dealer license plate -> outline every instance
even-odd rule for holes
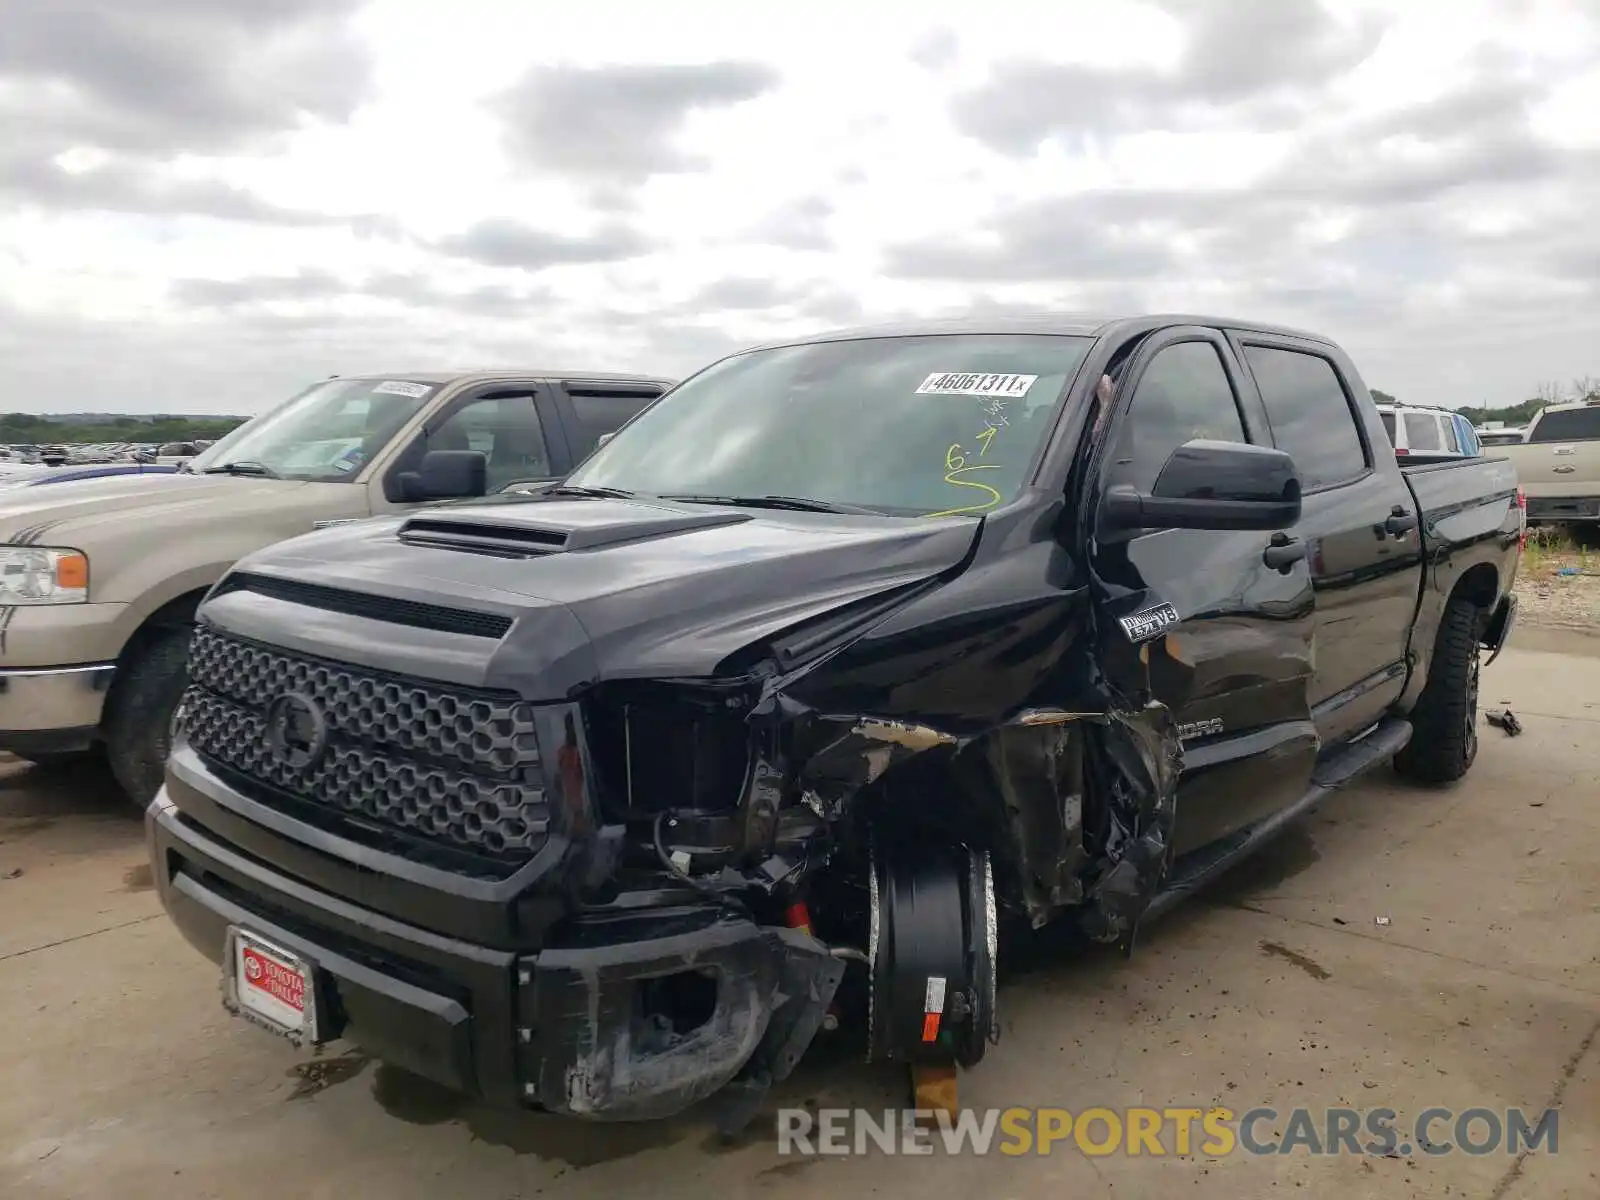
[[[228,1009],[297,1043],[316,1041],[316,1010],[312,968],[301,959],[257,935],[238,928],[228,930],[229,949],[225,960],[224,993]]]

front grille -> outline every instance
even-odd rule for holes
[[[183,731],[200,757],[252,782],[332,814],[368,820],[427,840],[496,857],[526,857],[545,840],[547,811],[531,706],[513,694],[465,689],[401,677],[253,643],[203,625],[195,630],[189,661],[190,684],[183,702]],[[292,693],[319,709],[326,724],[326,749],[309,764],[299,767],[273,744],[268,723],[273,702]]]

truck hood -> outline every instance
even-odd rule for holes
[[[121,537],[126,530],[148,538],[155,529],[171,537],[187,522],[213,522],[231,515],[252,514],[304,495],[307,489],[339,488],[347,492],[351,484],[322,484],[218,475],[140,474],[65,481],[45,487],[28,487],[0,490],[0,544],[59,544],[88,549],[87,538]]]
[[[405,518],[381,518],[310,534],[259,552],[239,564],[240,571],[411,601],[500,613],[514,620],[483,679],[554,697],[603,679],[708,676],[729,656],[752,643],[851,603],[924,581],[956,568],[968,557],[982,523],[976,519],[931,520],[740,509],[644,500],[575,499],[443,508]],[[327,656],[369,648],[371,636],[350,628]],[[401,651],[390,662],[407,659],[414,670],[424,663]],[[334,632],[336,618],[311,623]],[[212,601],[221,616],[231,595]]]

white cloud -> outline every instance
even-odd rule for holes
[[[541,2],[494,0],[253,3],[148,0],[134,21],[111,1],[11,16],[0,54],[0,121],[17,133],[0,146],[0,388],[16,410],[112,408],[251,412],[327,372],[496,361],[684,372],[739,344],[840,323],[1003,306],[1199,308],[1317,327],[1345,341],[1373,385],[1424,403],[1517,402],[1540,380],[1600,372],[1593,333],[1600,316],[1600,35],[1586,0],[1464,0],[1449,11],[1401,0],[1125,0],[1093,5],[833,0],[780,9],[739,0]]]

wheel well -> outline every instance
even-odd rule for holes
[[[160,633],[192,624],[198,607],[209,590],[207,586],[181,595],[167,602],[149,615],[128,640],[118,658],[119,665],[127,663],[154,636]]]
[[[1498,573],[1492,565],[1479,563],[1466,571],[1453,589],[1451,599],[1459,596],[1469,599],[1486,611],[1492,608],[1498,595]]]

